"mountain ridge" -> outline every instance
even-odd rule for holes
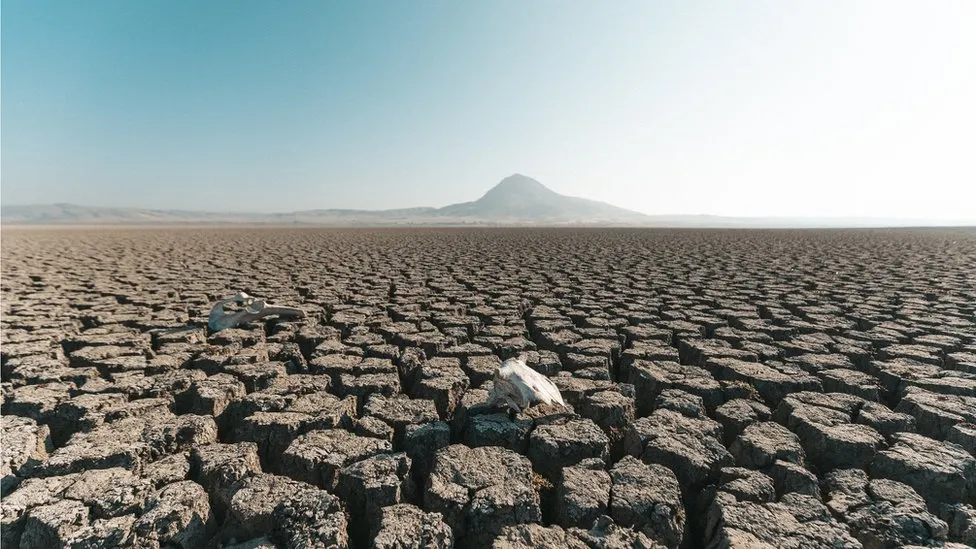
[[[345,209],[314,209],[277,213],[235,212],[217,212],[117,207],[87,206],[61,202],[49,204],[19,205],[0,204],[0,225],[273,225],[351,227],[375,226],[564,226],[663,227],[688,228],[775,228],[937,226],[968,226],[976,224],[972,221],[942,221],[883,218],[799,218],[777,217],[731,217],[711,215],[648,215],[602,202],[557,193],[531,177],[516,173],[503,179],[474,201],[456,203],[441,207],[418,207],[377,210]]]
[[[0,205],[0,224],[17,224],[116,223],[121,224],[144,223],[255,223],[334,224],[451,224],[474,225],[515,224],[584,224],[603,223],[616,224],[650,220],[650,216],[601,202],[563,195],[555,192],[536,180],[521,174],[514,174],[503,179],[476,200],[452,204],[442,207],[420,207],[374,210],[348,209],[313,209],[279,213],[219,212],[90,206],[62,203],[34,205]]]

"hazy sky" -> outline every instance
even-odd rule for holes
[[[728,1],[358,1],[6,0],[2,4],[2,201],[7,204],[65,202],[98,205],[224,210],[271,211],[339,207],[371,209],[445,204],[475,199],[508,174],[523,172],[561,193],[602,200],[647,213],[698,213],[744,215],[850,215],[976,218],[976,1],[810,0]]]

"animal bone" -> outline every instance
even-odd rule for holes
[[[303,310],[295,308],[275,306],[268,304],[262,299],[255,298],[241,291],[233,295],[218,301],[212,309],[209,316],[208,325],[213,332],[235,327],[248,322],[268,316],[277,315],[285,317],[305,318],[306,314]],[[234,312],[225,312],[224,306],[229,303],[240,303],[244,308]]]
[[[505,360],[496,372],[493,379],[493,387],[489,395],[488,402],[490,406],[502,401],[506,404],[509,409],[514,409],[520,412],[535,402],[564,405],[565,403],[557,387],[545,376],[530,368],[521,357]]]

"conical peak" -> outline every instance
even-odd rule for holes
[[[556,195],[555,193],[538,181],[522,174],[516,174],[507,177],[490,189],[482,198],[490,198],[510,200],[547,200]]]
[[[517,173],[505,178],[494,187],[499,188],[546,188],[543,184],[533,178]]]

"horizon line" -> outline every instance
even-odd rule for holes
[[[375,209],[357,208],[314,208],[298,210],[264,212],[240,210],[220,210],[173,208],[156,208],[135,206],[94,205],[72,202],[52,202],[48,203],[34,203],[0,204],[0,208],[74,207],[92,209],[107,209],[168,213],[217,214],[244,216],[270,216],[320,212],[354,212],[375,213],[392,212],[404,210],[438,210],[447,206],[408,206],[400,208]],[[755,215],[700,213],[659,213],[651,214],[633,210],[629,210],[650,218],[675,217],[708,217],[724,219],[763,220],[813,220],[817,219],[830,220],[896,221],[901,222],[917,221],[922,222],[937,221],[931,218],[883,215],[803,215],[799,216],[768,214]],[[966,226],[976,223],[976,219],[949,218],[939,221],[939,223],[961,222]]]

